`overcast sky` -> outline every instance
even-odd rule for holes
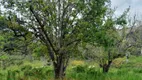
[[[123,11],[130,6],[130,14],[132,17],[134,14],[138,15],[139,17],[142,16],[142,0],[111,0],[111,3],[112,5],[111,6],[112,8],[117,7],[116,12],[115,11],[116,15],[119,15],[122,14]],[[141,18],[142,18],[142,17]]]
[[[126,7],[127,9],[130,5],[130,15],[133,16],[135,14],[139,16],[139,19],[141,16],[141,20],[142,19],[141,15],[142,17],[142,0],[111,0],[111,6],[112,8],[117,7],[115,14],[118,15],[122,14],[125,9],[126,11]],[[0,1],[1,1],[2,0],[0,0]],[[2,7],[1,6],[1,8],[2,8]]]

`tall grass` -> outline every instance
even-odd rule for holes
[[[111,67],[109,72],[107,73],[102,73],[102,69],[100,68],[95,64],[95,65],[92,63],[87,63],[80,61],[74,61],[70,64],[73,64],[68,66],[66,73],[66,77],[65,80],[142,80],[142,64],[141,66],[142,58],[140,57],[131,57],[128,63],[124,63],[120,65],[119,67],[117,63]],[[33,63],[25,62],[23,65],[19,66],[11,66],[9,67],[5,70],[0,69],[0,80],[53,80],[54,78],[53,67],[51,66],[42,66],[42,64],[36,62],[39,62],[37,61]],[[118,60],[114,62],[120,62],[119,60],[123,61],[121,60],[123,59],[116,59]]]

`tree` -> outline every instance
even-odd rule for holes
[[[60,79],[64,77],[66,68],[68,64],[69,58],[73,52],[73,51],[77,49],[77,45],[83,42],[88,42],[88,38],[91,34],[91,37],[95,37],[97,35],[94,35],[96,30],[100,31],[99,30],[99,29],[102,25],[105,20],[105,17],[107,13],[108,8],[109,0],[24,0],[26,1],[20,0],[6,0],[1,2],[3,5],[7,10],[5,13],[9,22],[8,24],[14,29],[17,28],[24,31],[18,31],[21,33],[28,31],[32,32],[37,38],[39,40],[46,46],[50,57],[53,63],[55,75],[55,79]],[[93,39],[94,38],[90,39],[92,41]]]
[[[127,14],[129,10],[129,7],[121,16],[117,17],[114,18],[114,11],[112,10],[108,10],[108,13],[105,19],[106,20],[102,22],[104,23],[98,28],[100,29],[96,29],[95,34],[94,33],[91,35],[95,35],[93,36],[94,37],[90,36],[86,39],[91,42],[88,43],[92,43],[90,44],[89,45],[91,46],[86,46],[87,50],[86,52],[87,52],[87,56],[92,57],[90,58],[99,60],[99,66],[103,68],[103,72],[105,73],[109,71],[110,66],[113,60],[119,57],[125,56],[125,52],[121,52],[122,48],[123,41],[124,41],[126,36],[125,35],[125,30],[127,22]],[[122,32],[119,31],[118,27],[119,25],[122,29],[121,30]],[[89,52],[90,55],[88,55]],[[90,45],[92,44],[93,44],[94,45]]]
[[[28,31],[24,32],[19,32],[19,29],[17,28],[13,28],[11,27],[6,23],[10,22],[6,20],[4,16],[1,16],[0,19],[0,29],[1,27],[0,32],[0,52],[1,52],[0,54],[3,59],[3,55],[4,56],[8,57],[4,60],[1,60],[2,62],[5,66],[4,68],[5,68],[10,65],[21,63],[23,59],[25,59],[26,56],[30,54],[30,50],[29,46],[33,41],[34,37],[31,36],[31,32],[26,32]]]
[[[137,56],[141,55],[141,49],[142,45],[141,47],[142,41],[142,37],[141,33],[142,35],[142,30],[141,23],[138,22],[140,21],[136,19],[136,14],[133,19],[133,21],[131,21],[131,25],[130,26],[132,27],[128,28],[127,29],[127,33],[125,47],[126,47],[125,51],[126,51],[133,55],[137,55]]]

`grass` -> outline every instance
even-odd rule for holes
[[[142,80],[142,57],[136,57],[132,56],[131,58],[130,56],[129,62],[126,63],[125,60],[125,58],[119,58],[115,60],[111,66],[109,73],[102,73],[102,69],[100,68],[99,67],[96,63],[83,61],[81,60],[73,60],[71,61],[69,66],[66,71],[66,79],[64,80]],[[41,62],[39,61],[30,62],[28,61],[24,61],[24,64],[23,64],[19,66],[16,65],[10,66],[5,70],[0,69],[0,80],[53,80],[54,76],[53,71],[53,67],[51,66],[42,66]],[[121,65],[119,64],[120,62],[121,64]]]

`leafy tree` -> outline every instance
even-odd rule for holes
[[[26,34],[28,30],[29,31],[33,33],[37,38],[37,40],[40,40],[47,48],[47,50],[51,59],[53,63],[55,74],[55,78],[57,79],[61,78],[65,75],[65,71],[68,64],[69,59],[74,50],[76,50],[77,45],[83,42],[89,42],[96,41],[95,39],[97,39],[97,43],[98,42],[101,41],[101,36],[105,36],[97,32],[101,31],[102,33],[106,33],[105,30],[106,29],[110,26],[106,26],[102,27],[104,22],[105,20],[106,22],[105,16],[110,13],[107,13],[107,10],[109,10],[108,4],[109,6],[109,0],[24,0],[3,0],[5,1],[1,1],[1,2],[6,9],[5,15],[9,21],[8,23],[11,28],[12,29],[16,29],[15,33],[20,34]],[[105,42],[106,45],[103,46],[109,46]],[[111,22],[111,18],[110,21],[108,20],[106,21],[110,22]],[[99,38],[95,38],[96,36]],[[107,37],[105,37],[106,41]],[[110,41],[107,42],[111,42],[111,39]]]
[[[5,54],[8,58],[4,60],[2,59],[3,64],[5,64],[5,67],[13,64],[18,64],[16,63],[22,62],[23,58],[24,60],[26,56],[29,55],[30,51],[28,46],[30,45],[33,40],[33,37],[31,37],[31,33],[30,32],[26,32],[26,34],[25,35],[18,32],[18,30],[12,28],[8,25],[9,21],[6,20],[4,16],[1,16],[0,23],[0,28],[1,26],[0,33],[0,49],[1,53],[0,54],[1,56],[5,56]]]
[[[103,24],[98,28],[100,29],[96,29],[95,34],[93,32],[94,37],[90,36],[86,39],[91,42],[88,43],[92,43],[90,44],[89,45],[91,46],[86,46],[87,50],[86,52],[87,52],[87,54],[86,56],[92,57],[90,58],[99,60],[100,67],[104,68],[103,69],[103,72],[108,72],[111,64],[113,60],[119,57],[125,56],[125,52],[121,52],[121,49],[125,36],[126,38],[125,33],[125,28],[127,23],[126,16],[127,18],[127,14],[129,10],[129,8],[119,17],[115,17],[114,19],[114,11],[112,10],[108,10],[108,13],[105,19],[107,20],[103,21]],[[119,26],[122,28],[122,32],[120,33],[119,29],[116,27]],[[89,55],[88,55],[89,52],[91,54]],[[90,45],[92,44],[93,44],[94,45]],[[90,51],[88,52],[87,51]]]

